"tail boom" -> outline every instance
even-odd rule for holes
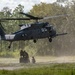
[[[66,35],[68,33],[63,33],[61,34],[56,34],[56,36]]]

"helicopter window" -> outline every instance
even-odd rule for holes
[[[25,28],[25,26],[24,24],[21,28],[21,30]]]
[[[30,24],[26,24],[25,26],[26,28],[32,26]]]
[[[32,25],[28,24],[28,28],[29,27]]]
[[[41,28],[42,32],[44,32],[48,30],[45,28]]]

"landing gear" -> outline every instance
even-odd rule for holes
[[[52,38],[49,38],[49,42],[52,42]]]
[[[32,41],[35,43],[38,41],[34,40]]]
[[[10,50],[11,46],[12,42],[11,41],[8,47]]]

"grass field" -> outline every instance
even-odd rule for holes
[[[75,56],[74,57],[68,56],[70,57],[64,57],[66,56],[62,57],[35,57],[36,59],[36,63],[34,64],[30,63],[26,64],[22,63],[22,64],[19,63],[19,59],[17,58],[0,58],[0,67],[1,71],[0,69],[0,75],[75,75],[75,58],[74,60]]]
[[[41,66],[38,64],[34,64],[37,65],[37,67],[33,67],[33,65],[29,65],[32,67],[24,68],[16,70],[8,71],[10,70],[0,70],[0,75],[75,75],[75,64],[50,64],[46,65],[45,63],[45,65],[41,65]],[[39,65],[40,66],[38,66],[38,65]],[[24,67],[25,67],[25,66],[24,65]]]

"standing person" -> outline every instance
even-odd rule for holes
[[[22,50],[20,50],[20,63],[23,63],[24,61],[24,51]]]
[[[25,51],[24,52],[24,57],[27,63],[30,62],[28,53]]]
[[[20,57],[24,57],[24,53],[22,49],[20,52]]]
[[[24,57],[29,58],[29,56],[27,52],[25,50],[24,52]]]
[[[35,63],[36,61],[33,55],[32,59],[32,63]]]

